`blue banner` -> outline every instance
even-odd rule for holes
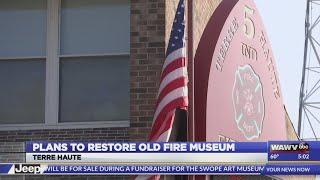
[[[232,142],[228,143],[224,142],[142,142],[138,143],[126,142],[122,143],[112,142],[58,142],[36,141],[26,142],[26,147],[25,151],[28,153],[72,153],[70,152],[79,153],[104,153],[108,152],[127,153],[140,153],[163,153],[161,152],[169,153],[180,153],[193,152],[210,153],[252,153],[267,152],[267,147],[268,147],[266,142]]]
[[[298,141],[281,141],[259,142],[140,142],[136,143],[132,142],[64,142],[31,141],[26,143],[26,153],[35,153],[39,154],[44,153],[235,153],[266,153],[266,158],[269,162],[286,161],[291,162],[298,161],[302,162],[315,161],[320,161],[320,141],[310,141],[306,142]]]
[[[236,173],[249,174],[259,174],[263,170],[264,166],[231,166],[209,165],[178,165],[174,166],[172,165],[168,166],[148,165],[133,166],[123,165],[112,166],[94,165],[79,165],[77,166],[49,166],[47,170],[43,173],[55,174],[59,173],[66,174],[73,174],[77,173],[84,174],[232,174]]]

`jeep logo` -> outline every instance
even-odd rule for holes
[[[14,170],[15,174],[40,174],[41,170],[41,168],[40,164],[15,164],[15,166]]]

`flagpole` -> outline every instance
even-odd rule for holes
[[[188,89],[188,93],[189,99],[188,97],[189,102],[188,113],[188,120],[187,124],[188,130],[187,135],[188,133],[188,141],[194,141],[194,91],[194,76],[193,47],[193,0],[187,0],[187,39],[188,37],[187,43],[187,47],[188,67],[188,74],[189,80]]]
[[[187,48],[188,68],[188,76],[189,80],[188,87],[188,96],[189,104],[188,109],[187,134],[187,140],[193,142],[195,141],[194,134],[194,72],[193,43],[193,0],[186,0],[187,9],[186,14],[187,12],[187,24],[186,22],[187,28]],[[196,177],[193,175],[189,175],[187,180],[195,180]]]
[[[194,108],[194,67],[193,36],[193,0],[186,0],[187,2],[187,38],[188,36],[187,43],[187,47],[188,67],[188,75],[189,79],[188,90],[188,98],[189,102],[188,113],[188,121],[187,125],[188,129],[188,141],[194,142],[195,140],[195,131]],[[202,175],[200,176],[189,175],[187,180],[204,180],[209,179],[209,176]]]

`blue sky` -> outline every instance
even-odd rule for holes
[[[304,49],[304,38],[305,40],[304,31],[305,16],[306,4],[306,0],[254,0],[258,8],[261,15],[268,34],[276,61],[282,90],[283,99],[288,111],[289,115],[295,126],[297,125],[298,118],[299,98],[302,68]]]

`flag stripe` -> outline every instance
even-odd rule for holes
[[[180,57],[173,61],[169,64],[168,65],[167,67],[163,69],[161,77],[161,79],[160,84],[166,76],[173,71],[181,67],[185,67],[186,65],[186,59],[184,57]]]
[[[155,121],[162,110],[165,106],[165,105],[178,98],[181,97],[187,96],[187,88],[185,87],[182,87],[178,88],[172,91],[165,96],[159,104],[157,108],[156,109],[154,116],[154,121]],[[176,108],[181,107],[181,104],[176,103]]]
[[[164,88],[171,82],[176,79],[180,78],[181,77],[187,77],[187,69],[186,67],[183,67],[179,68],[173,71],[166,76],[161,83],[159,88],[159,92],[158,97],[159,95]]]
[[[185,97],[180,97],[172,101],[166,105],[158,116],[157,119],[153,125],[151,132],[150,140],[151,139],[157,139],[163,132],[158,131],[158,130],[161,126],[163,122],[164,118],[169,111],[176,108],[176,104],[181,104],[179,105],[186,106],[187,104],[187,96],[183,96]],[[166,122],[166,124],[171,124],[171,122]],[[159,119],[162,119],[162,121],[159,121]]]
[[[168,142],[169,140],[169,139],[171,132],[172,129],[168,129],[168,130],[164,132],[158,137],[157,141],[162,142]],[[174,119],[174,116],[171,118]]]
[[[155,141],[162,142],[160,141],[166,142],[169,137],[162,133],[167,132],[167,135],[170,135],[172,125],[174,120],[175,114],[175,110],[173,110],[169,112],[168,113],[164,119],[164,121],[159,125],[158,130],[154,135],[153,137],[150,137],[150,141]],[[160,138],[161,136],[161,140]]]
[[[182,54],[187,54],[185,53],[185,49],[183,46],[182,48],[178,49],[167,56],[164,63],[163,68],[164,69],[173,61],[181,57]]]
[[[188,80],[186,77],[181,77],[172,81],[164,88],[163,89],[159,95],[158,98],[156,106],[157,108],[159,104],[166,95],[175,89],[179,88],[180,87],[187,86]]]

